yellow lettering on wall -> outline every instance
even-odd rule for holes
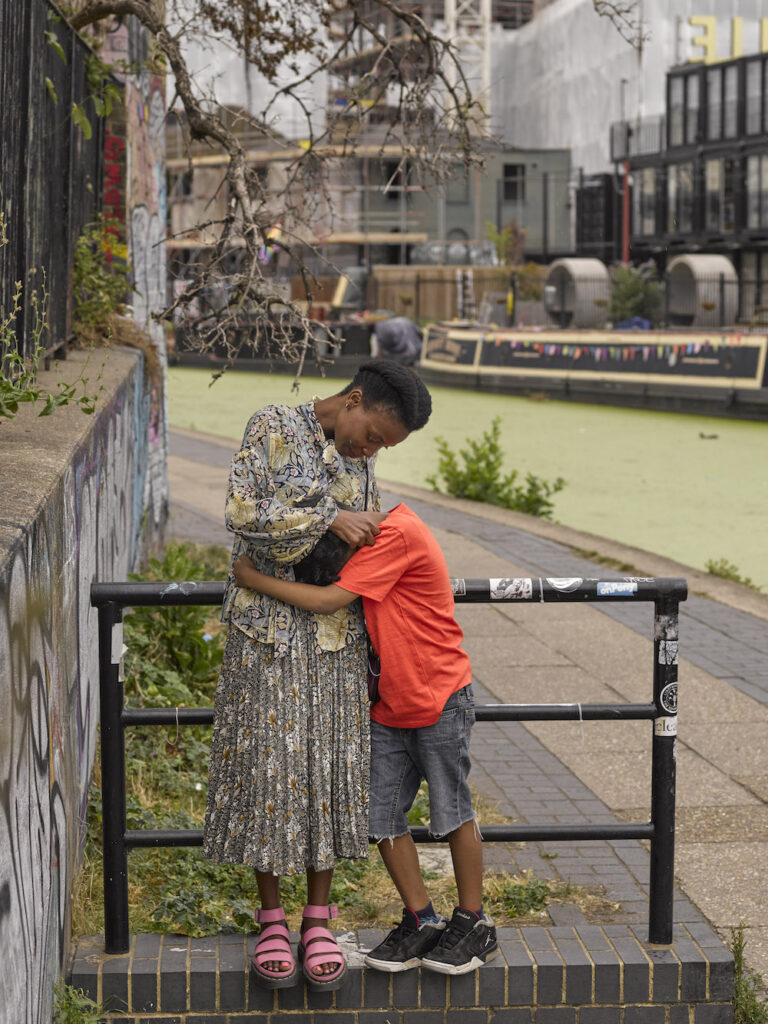
[[[689,24],[695,28],[699,27],[704,30],[702,34],[694,37],[691,41],[692,46],[702,48],[704,52],[700,55],[690,56],[690,62],[698,62],[713,63],[717,61],[716,50],[716,30],[717,20],[715,16],[702,15],[694,16],[689,17]]]
[[[742,56],[743,48],[742,40],[743,30],[743,17],[733,17],[731,22],[732,26],[731,39],[731,57],[736,58]]]

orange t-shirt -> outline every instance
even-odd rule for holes
[[[461,646],[463,634],[454,617],[454,601],[445,559],[437,541],[419,517],[403,503],[393,509],[382,523],[374,545],[359,549],[341,571],[338,584],[345,589],[362,596],[366,623],[371,640],[381,659],[380,700],[371,707],[371,718],[381,724],[403,728],[422,727],[436,723],[449,696],[471,682],[471,667],[469,657]]]

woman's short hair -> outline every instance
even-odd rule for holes
[[[391,360],[380,358],[362,364],[358,369],[353,380],[340,394],[345,394],[358,386],[362,392],[363,403],[367,409],[378,405],[389,412],[410,432],[422,428],[430,417],[432,406],[430,393],[415,371],[409,367]]]
[[[311,552],[294,565],[294,573],[296,581],[321,586],[326,586],[337,581],[341,569],[351,556],[352,551],[349,545],[335,534],[328,530],[320,539]]]

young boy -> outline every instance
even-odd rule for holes
[[[380,532],[373,544],[354,553],[329,531],[306,560],[295,567],[296,576],[312,583],[288,581],[261,574],[244,555],[234,566],[238,584],[316,613],[330,613],[362,596],[368,632],[381,661],[378,700],[371,706],[371,772],[370,831],[405,906],[401,923],[364,959],[367,966],[395,973],[418,965],[450,975],[467,974],[497,954],[497,936],[492,920],[484,915],[482,903],[482,841],[476,823],[468,786],[470,730],[474,721],[470,660],[461,646],[463,635],[453,615],[454,603],[446,564],[440,546],[422,521],[403,503],[381,517]],[[460,901],[449,923],[435,912],[424,885],[416,847],[408,829],[407,815],[424,777],[429,785],[431,833],[448,838]]]

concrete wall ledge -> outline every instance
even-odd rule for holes
[[[255,985],[247,969],[257,936],[237,934],[194,939],[184,936],[145,934],[132,936],[129,954],[109,956],[103,952],[103,936],[81,938],[68,981],[105,1007],[104,1021],[127,1021],[134,1024],[452,1024],[732,1024],[733,958],[707,924],[676,925],[673,944],[666,946],[649,946],[640,930],[627,925],[536,926],[499,928],[500,955],[477,971],[454,979],[419,968],[392,975],[362,967],[362,954],[380,941],[384,933],[373,930],[342,933],[339,937],[349,960],[349,979],[338,993],[310,993],[303,985],[268,993]]]

